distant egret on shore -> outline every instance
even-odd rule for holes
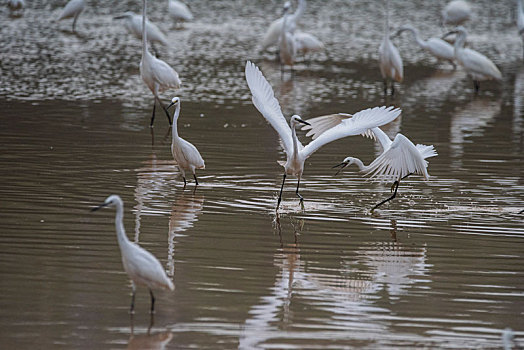
[[[66,5],[63,10],[58,19],[58,21],[65,19],[71,18],[73,17],[74,18],[72,26],[72,30],[74,34],[75,32],[75,26],[78,18],[81,13],[85,8],[85,4],[84,0],[70,0]]]
[[[167,110],[160,99],[158,93],[170,88],[179,89],[181,82],[177,72],[165,62],[153,56],[148,50],[147,45],[146,19],[147,13],[147,0],[143,0],[142,29],[142,58],[140,64],[140,70],[141,78],[154,95],[154,105],[150,125],[152,128],[154,121],[155,115],[156,101],[160,104],[165,113],[170,125],[171,125],[171,119]]]
[[[197,187],[199,184],[195,173],[195,169],[205,169],[205,163],[198,150],[194,145],[180,137],[178,134],[177,124],[180,113],[181,105],[179,97],[174,97],[171,104],[166,108],[169,108],[174,105],[176,109],[173,117],[172,130],[172,138],[171,151],[184,180],[184,188],[186,185],[186,172],[188,171],[192,173]]]
[[[123,223],[123,203],[121,198],[117,195],[111,195],[100,205],[91,210],[92,212],[104,207],[116,207],[115,222],[117,238],[125,271],[131,280],[132,290],[132,297],[130,309],[130,313],[134,313],[134,305],[137,284],[149,288],[151,299],[151,305],[150,312],[154,313],[155,298],[152,289],[165,289],[174,290],[174,284],[167,276],[165,270],[155,256],[138,245],[130,241],[126,235]]]
[[[341,122],[335,127],[325,132],[307,145],[303,146],[298,139],[296,133],[296,128],[298,124],[310,125],[296,114],[291,117],[289,125],[283,115],[278,101],[275,97],[272,88],[258,68],[252,62],[247,61],[245,69],[246,80],[252,95],[252,100],[254,105],[275,130],[279,136],[287,158],[286,162],[277,161],[284,169],[283,181],[276,208],[278,210],[282,197],[282,192],[287,175],[293,175],[298,178],[296,194],[300,201],[300,205],[304,209],[303,198],[299,192],[300,181],[303,173],[305,160],[325,144],[347,136],[358,135],[364,133],[369,129],[389,123],[400,115],[401,111],[392,107],[378,107],[366,109],[359,112]]]
[[[388,81],[391,81],[391,95],[394,95],[394,82],[402,82],[403,78],[403,63],[398,50],[395,45],[391,42],[389,32],[389,0],[386,0],[386,15],[384,31],[384,36],[379,48],[379,66],[384,83],[384,93],[387,97]]]
[[[175,20],[177,27],[179,23],[186,21],[193,21],[193,15],[190,10],[186,4],[180,1],[176,0],[169,0],[168,7],[168,11],[172,19]]]

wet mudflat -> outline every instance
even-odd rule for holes
[[[476,2],[481,14],[493,14],[491,19],[474,18],[469,25],[471,46],[490,57],[503,72],[503,83],[483,83],[477,96],[464,72],[426,57],[407,37],[396,41],[405,62],[405,80],[395,97],[385,100],[376,59],[382,31],[382,7],[373,2],[309,1],[302,27],[318,34],[330,52],[315,54],[297,65],[294,78],[282,75],[271,54],[257,54],[255,47],[270,20],[278,16],[280,3],[259,4],[236,1],[195,1],[192,10],[201,16],[181,30],[172,30],[161,3],[151,3],[151,16],[173,43],[171,48],[159,47],[160,56],[180,73],[183,89],[163,94],[164,102],[178,94],[182,100],[179,133],[198,147],[207,164],[199,173],[200,187],[191,183],[185,188],[170,154],[170,130],[164,116],[158,113],[154,129],[148,127],[152,104],[151,95],[139,78],[140,44],[111,16],[128,10],[141,11],[135,2],[120,2],[113,7],[93,6],[77,22],[78,35],[69,34],[70,23],[52,23],[63,3],[32,4],[19,19],[2,13],[0,112],[0,192],[2,196],[0,216],[0,337],[5,348],[155,348],[359,348],[501,348],[500,330],[511,326],[522,340],[524,287],[523,244],[524,175],[524,67],[521,60],[522,46],[513,26],[513,2]],[[433,144],[440,155],[430,159],[428,183],[415,176],[402,181],[397,198],[371,215],[368,209],[390,194],[389,186],[368,182],[352,167],[335,177],[331,167],[351,155],[369,162],[382,150],[370,140],[355,136],[326,146],[308,159],[301,184],[306,210],[301,210],[294,192],[297,181],[289,177],[279,217],[274,212],[283,169],[275,162],[285,158],[275,133],[254,108],[242,73],[246,58],[257,63],[274,88],[286,116],[296,113],[307,119],[322,114],[355,111],[389,103],[403,109],[402,117],[383,129],[391,136],[400,131],[416,143]],[[129,317],[130,287],[122,266],[114,232],[114,211],[88,212],[109,194],[118,193],[125,202],[125,226],[129,237],[156,255],[176,284],[174,293],[157,292],[157,311],[150,331],[149,294],[139,287],[134,319]],[[443,2],[392,2],[392,27],[411,21],[426,36],[441,34],[437,14]]]

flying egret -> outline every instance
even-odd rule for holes
[[[387,90],[388,80],[391,80],[391,95],[394,95],[394,81],[402,82],[403,78],[403,64],[398,50],[395,45],[391,42],[389,32],[389,0],[386,0],[386,19],[385,23],[384,36],[379,48],[379,66],[384,83],[384,94],[387,95]]]
[[[425,159],[431,157],[438,156],[433,145],[428,146],[419,144],[415,145],[406,137],[398,132],[393,141],[379,128],[375,127],[364,134],[379,141],[383,149],[383,153],[367,166],[359,159],[354,157],[346,157],[343,162],[335,166],[341,168],[337,173],[349,165],[354,164],[358,166],[360,171],[370,176],[370,179],[375,179],[381,182],[394,182],[391,188],[393,192],[392,196],[376,204],[371,210],[372,212],[381,205],[395,198],[401,180],[413,174],[422,175],[426,181],[430,178],[427,169],[428,163]],[[311,125],[315,125],[314,121],[312,121]],[[312,132],[316,132],[313,127]]]
[[[463,23],[471,18],[472,10],[470,5],[468,2],[461,0],[453,0],[446,5],[442,11],[442,25],[459,25]]]
[[[303,209],[303,198],[299,193],[299,187],[304,167],[305,160],[321,147],[328,143],[344,137],[365,133],[368,129],[389,123],[400,115],[401,109],[383,106],[363,110],[346,119],[305,146],[301,144],[296,135],[296,125],[301,123],[306,125],[310,124],[297,115],[293,115],[288,126],[272,88],[258,68],[252,62],[247,61],[245,69],[246,80],[252,95],[252,100],[254,105],[275,130],[278,134],[287,157],[286,162],[281,161],[277,162],[285,169],[276,209],[278,210],[282,197],[282,193],[285,181],[287,175],[295,175],[298,179],[296,194]]]
[[[400,27],[393,36],[399,36],[402,32],[407,31],[411,32],[413,35],[415,40],[419,46],[428,52],[439,60],[448,60],[455,68],[454,57],[454,49],[452,45],[445,41],[440,38],[434,37],[429,38],[425,41],[420,37],[418,31],[411,25],[407,24]]]
[[[181,82],[177,72],[166,63],[152,55],[147,48],[147,33],[145,29],[147,26],[145,25],[147,13],[147,0],[143,0],[142,29],[142,58],[140,64],[140,70],[141,78],[154,95],[154,106],[150,126],[153,126],[155,115],[156,102],[158,101],[165,113],[170,125],[171,125],[171,120],[168,111],[159,98],[158,93],[170,88],[179,89]]]
[[[291,10],[291,3],[288,1],[286,1],[283,8],[284,14],[282,17],[272,22],[265,34],[261,44],[261,50],[264,51],[269,47],[278,44],[282,29],[285,13]],[[298,5],[295,11],[290,18],[290,23],[295,26],[303,15],[306,8],[306,0],[299,0]]]
[[[70,0],[66,5],[58,19],[58,21],[69,18],[74,17],[73,23],[72,26],[72,31],[75,32],[75,26],[78,18],[81,13],[85,8],[85,4],[84,0]]]
[[[523,59],[524,57],[524,9],[523,0],[517,0],[517,26],[518,32],[522,40],[523,44]]]
[[[180,1],[176,0],[169,0],[168,7],[168,11],[170,15],[175,21],[177,25],[181,22],[186,21],[192,21],[193,19],[193,15],[186,4]]]
[[[172,132],[172,138],[171,151],[184,180],[184,188],[186,185],[186,171],[192,172],[196,184],[198,187],[198,181],[195,173],[195,169],[205,169],[205,163],[198,150],[194,145],[178,136],[177,124],[180,113],[180,97],[174,97],[171,104],[167,108],[169,109],[172,105],[176,106],[175,112],[173,117]]]
[[[455,30],[451,31],[444,35],[445,37],[452,34],[458,34],[454,46],[454,55],[456,60],[472,78],[474,83],[475,92],[479,91],[480,81],[487,80],[492,80],[492,79],[500,81],[502,80],[502,74],[494,63],[489,59],[487,57],[476,51],[468,48],[464,48],[464,44],[466,40],[467,33],[464,27],[460,26]]]
[[[167,276],[161,264],[154,255],[149,252],[138,245],[130,241],[126,235],[123,223],[123,203],[121,198],[117,195],[111,195],[100,205],[90,211],[95,211],[103,207],[116,207],[115,223],[118,242],[121,253],[124,269],[128,275],[132,282],[132,296],[130,312],[134,314],[134,305],[136,289],[137,284],[148,288],[151,296],[151,306],[150,311],[154,314],[154,308],[155,298],[152,289],[165,289],[174,290],[174,284]]]
[[[142,40],[142,16],[138,14],[131,12],[127,12],[121,15],[113,17],[113,19],[124,19],[125,26],[127,30],[137,38]],[[152,44],[157,43],[166,46],[168,45],[168,41],[166,37],[158,27],[153,23],[146,19],[147,40]]]
[[[281,73],[283,73],[285,65],[291,66],[291,71],[293,71],[293,66],[295,58],[297,51],[297,46],[295,38],[292,27],[293,25],[292,21],[290,18],[289,10],[285,10],[284,19],[280,36],[279,45],[279,55],[281,67]]]

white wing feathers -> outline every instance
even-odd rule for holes
[[[291,154],[293,147],[293,143],[291,130],[285,118],[282,113],[278,100],[276,99],[272,88],[256,65],[249,61],[247,61],[245,69],[245,74],[248,86],[251,91],[253,104],[278,133],[287,154]]]
[[[321,116],[313,118],[306,120],[310,125],[305,125],[300,129],[305,130],[309,130],[305,136],[312,136],[313,141],[320,136],[324,132],[339,124],[344,120],[353,116],[351,114],[341,113],[336,113],[338,114],[333,114]]]
[[[419,150],[422,146],[426,155],[433,156],[437,154],[432,146],[425,146],[421,145],[417,147],[407,138],[401,134],[397,134],[390,148],[379,156],[369,165],[365,171],[366,175],[370,175],[370,179],[375,179],[382,182],[389,182],[398,180],[410,174],[416,174],[424,176],[425,181],[430,177],[427,171],[427,163]]]
[[[360,111],[353,115],[353,117],[343,120],[337,125],[331,128],[323,133],[305,147],[301,152],[301,156],[307,158],[322,146],[328,143],[344,137],[362,134],[368,130],[388,123],[400,116],[401,110],[392,106],[388,107],[382,106],[367,109]]]

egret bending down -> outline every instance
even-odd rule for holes
[[[481,53],[471,49],[463,48],[466,40],[467,33],[464,27],[460,26],[455,30],[451,31],[444,35],[444,37],[453,34],[458,34],[454,46],[454,55],[456,60],[472,78],[474,83],[475,92],[478,92],[480,85],[480,81],[488,80],[492,80],[492,79],[500,81],[502,80],[502,74],[493,62]]]
[[[198,150],[194,145],[178,136],[177,123],[180,113],[180,97],[174,97],[171,104],[168,106],[168,110],[172,105],[176,106],[175,112],[173,117],[172,132],[172,140],[171,151],[184,180],[184,188],[186,185],[186,172],[192,172],[196,185],[198,185],[198,181],[195,173],[195,169],[205,169],[205,163]]]
[[[70,0],[66,5],[58,19],[58,21],[69,18],[74,17],[72,28],[73,34],[75,31],[75,26],[78,18],[81,13],[85,8],[85,4],[84,0]]]
[[[401,111],[392,107],[377,107],[361,111],[341,122],[305,146],[301,144],[296,135],[296,125],[301,123],[306,125],[310,124],[297,115],[293,115],[288,126],[272,88],[260,71],[254,64],[248,61],[245,68],[245,72],[247,83],[252,94],[252,100],[254,105],[275,130],[279,136],[287,157],[286,162],[278,161],[284,168],[283,180],[276,208],[278,210],[282,197],[282,192],[287,175],[295,175],[298,179],[296,194],[300,199],[300,204],[303,209],[303,198],[299,193],[299,187],[304,167],[305,160],[321,147],[328,143],[344,137],[365,133],[369,129],[389,123],[400,115]]]
[[[147,48],[146,16],[147,10],[147,0],[143,0],[142,29],[142,58],[140,64],[140,73],[143,81],[153,94],[155,100],[150,125],[152,127],[154,122],[156,103],[158,101],[165,113],[170,125],[171,125],[171,120],[168,111],[162,103],[158,95],[158,93],[169,88],[179,89],[181,82],[177,72],[166,63],[152,55]]]
[[[358,165],[360,171],[370,176],[370,179],[376,179],[382,182],[388,182],[393,181],[392,189],[393,193],[392,196],[376,204],[371,210],[372,212],[381,205],[395,198],[401,180],[413,174],[422,175],[426,181],[430,178],[427,169],[428,163],[425,159],[431,157],[437,156],[437,153],[432,145],[428,146],[419,144],[415,145],[406,137],[398,132],[392,142],[389,138],[380,128],[376,127],[365,133],[365,135],[378,140],[383,148],[383,153],[367,166],[358,158],[350,157],[345,158],[343,162],[333,167],[340,167],[339,173],[344,168],[352,164]]]
[[[132,282],[132,296],[130,312],[134,314],[134,305],[136,289],[136,285],[146,286],[149,290],[151,298],[151,306],[150,311],[154,314],[154,308],[155,298],[152,289],[165,289],[174,290],[174,284],[167,276],[162,266],[155,256],[138,245],[130,241],[127,236],[123,224],[123,203],[121,199],[118,195],[111,195],[100,205],[90,211],[95,211],[103,207],[116,207],[116,213],[115,220],[116,232],[124,269],[128,275]]]

